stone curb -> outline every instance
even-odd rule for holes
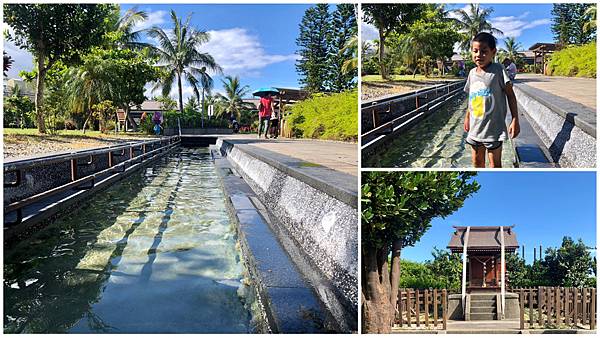
[[[596,138],[596,125],[589,122],[581,118],[577,115],[574,115],[570,112],[540,96],[554,97],[554,99],[562,103],[567,104],[574,108],[582,110],[590,110],[594,115],[595,113],[585,106],[561,97],[555,96],[542,90],[536,89],[523,83],[516,82],[514,86],[526,95],[534,99],[554,112],[573,124],[592,137]]]
[[[252,148],[243,142],[227,139],[219,139],[222,143],[222,147],[229,149],[235,146],[239,150],[261,161],[266,163],[290,176],[295,178],[318,190],[351,206],[356,209],[358,208],[358,184],[357,177],[344,173],[319,165],[312,164],[295,158],[259,148]]]
[[[279,242],[268,224],[252,201],[255,196],[251,189],[239,175],[235,174],[229,160],[221,157],[218,151],[211,150],[226,198],[228,211],[236,227],[244,258],[244,262],[258,293],[258,298],[265,316],[267,330],[274,333],[316,333],[328,331],[325,321],[328,316],[312,289],[304,280],[294,264]]]

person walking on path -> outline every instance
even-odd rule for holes
[[[505,58],[503,62],[503,64],[508,74],[511,81],[514,81],[517,73],[517,68],[514,62],[508,58]]]
[[[271,116],[274,112],[273,105],[273,99],[270,93],[267,93],[266,95],[260,98],[259,105],[259,116],[258,135],[260,139],[263,129],[264,131],[265,138],[268,138],[268,133]]]
[[[509,137],[516,138],[520,131],[516,97],[513,90],[511,79],[502,65],[492,62],[496,54],[496,39],[492,34],[481,32],[474,37],[471,44],[472,59],[476,65],[469,73],[464,89],[468,96],[468,106],[465,117],[464,126],[464,131],[468,133],[466,141],[472,148],[472,162],[474,167],[480,168],[485,167],[486,161],[485,156],[487,152],[491,168],[501,168],[502,143]],[[508,131],[505,124],[507,109],[507,101],[511,113],[512,119]]]

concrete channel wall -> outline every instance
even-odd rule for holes
[[[279,229],[275,231],[288,252],[298,266],[298,258],[306,260],[319,276],[324,276],[328,283],[313,282],[319,278],[309,271],[303,271],[304,277],[310,280],[310,284],[319,284],[315,291],[320,299],[339,323],[343,331],[356,330],[358,298],[358,232],[357,193],[338,188],[328,183],[306,174],[292,158],[273,160],[260,153],[227,140],[219,139],[216,144],[222,155],[227,157],[235,169],[244,179],[267,210],[273,225]],[[290,253],[289,243],[290,238],[299,250],[295,253]]]
[[[559,163],[561,167],[582,168],[593,168],[596,164],[596,130],[595,121],[587,121],[582,113],[587,110],[584,106],[577,107],[567,102],[551,103],[552,99],[557,100],[558,98],[545,98],[544,93],[524,84],[516,83],[514,89],[519,105],[524,108],[533,128],[548,150],[554,162]],[[595,111],[589,114],[595,118]]]

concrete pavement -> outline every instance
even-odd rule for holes
[[[516,83],[523,83],[534,88],[544,91],[550,94],[558,96],[580,104],[590,108],[596,111],[596,78],[590,78],[569,77],[553,76],[545,76],[537,74],[517,74]]]
[[[275,139],[258,139],[256,134],[235,134],[231,135],[218,135],[223,139],[230,139],[238,141],[243,141],[246,146],[253,147],[270,151],[302,160],[309,163],[313,163],[354,176],[358,176],[358,144],[345,142],[281,138]]]

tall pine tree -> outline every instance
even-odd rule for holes
[[[350,39],[357,34],[358,31],[354,4],[339,4],[332,15],[333,19],[331,29],[329,36],[329,73],[327,86],[330,91],[339,92],[350,89],[355,88],[357,83],[355,81],[357,74],[354,72],[345,73],[342,68],[345,61],[353,58],[353,50],[349,48],[345,48]]]
[[[551,27],[556,42],[564,46],[570,44],[584,44],[593,41],[595,38],[595,29],[588,31],[584,28],[585,24],[589,19],[585,12],[593,4],[575,3],[555,3],[552,10],[553,20],[552,18],[553,23]]]
[[[326,85],[329,71],[328,62],[328,37],[331,29],[329,9],[329,4],[319,4],[314,7],[309,8],[305,13],[299,26],[300,30],[299,36],[296,40],[299,50],[300,59],[296,63],[296,67],[297,71],[300,75],[300,83],[304,89],[310,92],[322,92],[326,90]]]

